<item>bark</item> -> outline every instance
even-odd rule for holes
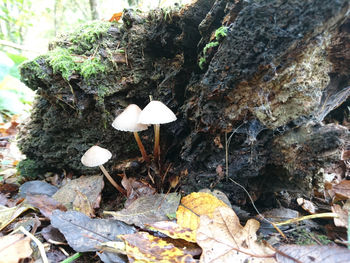
[[[62,78],[62,73],[53,71],[49,56],[40,57],[22,67],[22,77],[28,86],[37,90],[40,95],[33,113],[31,122],[22,130],[21,148],[28,158],[38,163],[40,169],[65,169],[80,173],[94,173],[80,164],[80,156],[92,145],[98,143],[114,153],[113,162],[109,162],[109,169],[119,172],[120,167],[115,164],[126,159],[139,156],[138,148],[131,134],[114,131],[110,125],[117,113],[131,103],[136,103],[142,108],[147,104],[149,95],[163,102],[177,114],[178,120],[161,128],[162,159],[165,165],[172,164],[168,175],[181,175],[183,180],[183,191],[191,191],[208,186],[221,187],[238,205],[245,202],[244,193],[225,176],[225,158],[229,163],[229,178],[237,180],[257,194],[284,189],[303,191],[311,190],[323,175],[332,171],[342,175],[347,171],[340,168],[342,150],[349,148],[349,119],[348,114],[350,78],[348,68],[349,21],[345,14],[350,10],[348,1],[307,0],[215,1],[199,1],[180,10],[164,11],[152,11],[145,16],[131,10],[124,12],[122,27],[112,23],[106,35],[101,35],[78,55],[88,57],[99,56],[108,67],[108,71],[86,79],[81,74],[73,73],[67,81]],[[140,135],[148,152],[151,153],[153,133],[151,129]],[[132,162],[127,173],[146,175],[143,164]],[[65,40],[53,44],[51,48],[75,46]],[[231,139],[226,153],[225,136]],[[124,51],[123,55],[115,51],[121,47]],[[224,30],[224,35],[220,35],[216,29]]]

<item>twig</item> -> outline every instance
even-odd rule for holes
[[[290,224],[305,220],[309,219],[322,218],[336,218],[339,216],[335,213],[322,213],[318,214],[315,214],[301,217],[295,218],[290,219],[282,222],[276,223],[274,224],[278,226],[289,224]]]
[[[229,169],[228,150],[232,137],[245,122],[244,122],[238,126],[232,133],[228,139],[227,136],[227,132],[225,132],[225,151],[226,171],[226,180],[228,180],[228,179],[243,189],[249,198],[251,202],[253,207],[260,217],[264,220],[272,225],[279,233],[283,238],[287,238],[286,237],[283,233],[277,226],[274,222],[270,221],[263,216],[258,210],[256,207],[254,202],[251,196],[244,186],[243,186],[234,180],[230,178],[229,177]]]

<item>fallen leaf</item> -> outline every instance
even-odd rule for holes
[[[30,238],[26,237],[25,238],[23,234],[16,234],[12,235],[9,235],[1,237],[0,238],[0,263],[16,263],[21,259],[25,258],[30,257],[33,251],[32,250],[30,246]]]
[[[337,204],[333,204],[331,208],[333,213],[335,213],[339,216],[334,218],[334,224],[338,227],[343,227],[348,228],[348,215],[349,217],[348,209],[344,208]]]
[[[66,241],[62,233],[56,228],[55,228],[51,225],[48,226],[43,228],[42,227],[41,234],[45,240],[49,242],[53,241],[56,242],[62,242],[60,243],[66,242]]]
[[[203,215],[207,215],[211,218],[214,211],[217,207],[223,206],[228,207],[225,203],[214,196],[208,193],[201,192],[199,193],[192,193],[186,196],[181,199],[181,203],[178,208],[176,213],[177,223],[184,228],[188,228],[192,230],[196,230],[199,225],[199,216]]]
[[[207,188],[205,188],[198,191],[201,192],[208,193],[214,196],[225,203],[228,207],[231,207],[231,204],[226,194],[219,190],[215,189],[211,190]]]
[[[333,185],[333,188],[332,188],[335,193],[336,198],[340,200],[343,200],[350,199],[350,180],[344,180],[339,183],[335,185]]]
[[[44,195],[51,196],[57,192],[58,188],[52,185],[42,181],[33,180],[35,181],[24,182],[19,189],[19,194],[20,192],[21,197],[25,198],[27,194],[36,195]]]
[[[145,232],[138,232],[134,234],[125,235],[119,236],[125,243],[125,250],[130,262],[160,262],[167,263],[186,262],[190,263],[193,262],[197,262],[193,259],[192,255],[186,254],[181,250],[172,244],[167,242],[161,238],[153,236]]]
[[[124,222],[128,224],[133,224],[142,228],[147,224],[153,223],[159,221],[163,221],[168,219],[167,215],[175,213],[181,196],[176,193],[171,193],[166,195],[164,194],[156,194],[152,195],[142,196],[137,199],[127,208],[120,211],[114,212],[106,211],[105,214],[110,214],[115,218]]]
[[[170,221],[160,221],[151,224],[147,224],[148,228],[153,231],[157,231],[166,235],[174,239],[183,239],[190,242],[196,242],[196,232],[188,228],[184,228],[177,224],[177,223]]]
[[[320,263],[327,262],[338,263],[342,263],[349,262],[350,258],[350,250],[337,246],[323,246],[313,245],[309,246],[289,245],[284,245],[279,247],[276,254],[276,258],[279,263],[294,263],[297,261],[290,259],[292,258],[298,260],[299,262],[306,263]],[[289,258],[278,252],[282,252],[287,255],[291,258]]]
[[[123,14],[123,12],[117,12],[119,13],[114,13],[110,19],[109,18],[109,22],[118,22]]]
[[[121,182],[122,186],[126,189],[127,193],[127,199],[124,205],[125,208],[129,208],[127,207],[138,198],[141,196],[152,195],[156,194],[156,189],[146,182],[137,180],[138,179],[133,178],[129,178],[124,174],[123,173],[123,178]]]
[[[244,262],[253,262],[275,263],[274,254],[275,254],[273,250],[265,246],[258,243],[256,233],[260,225],[259,222],[253,219],[249,219],[244,227],[240,225],[239,219],[232,209],[225,207],[218,207],[212,215],[212,219],[206,215],[202,215],[200,218],[200,225],[197,231],[197,242],[203,251],[200,261],[204,263],[209,262],[213,263]]]
[[[28,204],[22,203],[19,205],[14,207],[8,208],[9,207],[0,206],[0,231],[2,230],[9,224],[14,220],[21,214],[29,209],[33,209],[33,207]]]
[[[80,192],[85,195],[88,199],[90,203],[93,208],[98,208],[101,200],[101,192],[104,186],[103,176],[83,176],[79,178],[70,181],[64,186],[55,193],[52,197],[56,200],[64,205],[68,209],[73,209],[73,203],[76,197],[76,190]]]
[[[35,195],[27,194],[26,197],[27,203],[32,206],[40,210],[41,214],[48,218],[50,218],[54,210],[58,209],[62,211],[67,211],[67,208],[60,203],[58,202],[54,199],[45,195]]]
[[[73,202],[73,209],[77,211],[81,212],[90,217],[95,217],[94,209],[93,208],[86,195],[77,190],[75,190],[76,192],[76,196]]]
[[[65,237],[68,243],[76,252],[98,251],[98,246],[105,242],[119,240],[117,237],[118,235],[134,233],[136,228],[127,225],[122,222],[116,220],[98,219],[92,219],[82,213],[75,211],[71,211],[63,212],[55,209],[51,217],[51,222],[52,226],[58,229]]]

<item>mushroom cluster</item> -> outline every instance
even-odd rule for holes
[[[148,155],[137,132],[148,129],[148,125],[154,125],[154,131],[155,135],[154,140],[154,151],[153,156],[156,163],[158,166],[160,159],[160,148],[159,143],[160,139],[160,124],[168,123],[176,120],[177,119],[175,115],[166,105],[159,101],[153,100],[142,110],[136,105],[131,103],[120,115],[118,115],[111,125],[116,129],[122,131],[133,132],[136,141],[144,161],[149,165],[151,161]],[[112,153],[101,147],[94,145],[82,156],[81,161],[85,166],[92,167],[99,166],[103,173],[112,185],[120,192],[125,195],[126,191],[117,184],[109,174],[103,165],[106,162],[112,157]]]

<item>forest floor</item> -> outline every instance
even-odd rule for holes
[[[209,189],[183,196],[178,186],[180,178],[173,178],[169,188],[161,193],[154,187],[142,180],[127,177],[124,173],[115,178],[125,189],[125,195],[120,194],[108,181],[104,181],[101,175],[78,177],[70,173],[46,173],[41,180],[31,181],[22,177],[17,171],[16,166],[23,157],[16,146],[17,128],[21,121],[19,116],[14,116],[11,121],[1,124],[1,160],[2,164],[0,182],[0,254],[1,262],[16,262],[24,258],[31,259],[24,262],[33,262],[40,258],[45,262],[154,262],[242,262],[254,258],[257,262],[346,262],[350,262],[350,250],[346,249],[349,224],[350,188],[350,181],[330,176],[330,181],[325,183],[324,192],[314,192],[313,196],[291,200],[286,192],[279,198],[281,206],[266,208],[258,215],[251,202],[244,207],[233,206],[223,192]],[[297,203],[299,207],[291,205],[287,208],[287,204]],[[126,160],[123,165],[128,166],[131,162]]]

